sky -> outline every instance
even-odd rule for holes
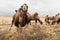
[[[38,12],[40,16],[47,16],[45,15],[53,16],[57,14],[58,13],[60,13],[60,0],[0,0],[0,16],[13,16],[15,12],[15,10],[20,8],[22,4],[26,3],[28,6],[28,11],[31,15],[32,14],[36,12]]]

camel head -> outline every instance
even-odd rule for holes
[[[23,12],[27,12],[28,10],[28,5],[24,3],[21,7],[21,8]]]
[[[34,15],[37,16],[38,16],[38,13],[36,11]]]

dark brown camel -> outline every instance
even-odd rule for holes
[[[15,10],[15,14],[13,15],[12,24],[9,30],[11,30],[12,25],[14,24],[17,28],[18,35],[18,39],[16,40],[20,40],[19,36],[20,36],[21,31],[22,33],[22,27],[26,25],[27,18],[27,14],[26,16],[28,10],[28,6],[25,4],[24,4],[21,6],[22,7],[17,10]]]
[[[47,15],[46,14],[45,20],[46,24],[50,24],[49,20],[49,16]]]
[[[27,17],[26,12],[27,14],[28,8],[29,7],[25,4],[23,4],[20,9],[14,11],[16,12],[13,16],[12,23],[11,27],[12,27],[13,23],[16,27],[20,27],[21,26],[22,27],[26,25]],[[10,29],[11,29],[11,28],[10,28]]]

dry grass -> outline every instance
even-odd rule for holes
[[[8,30],[11,25],[10,26],[12,18],[10,17],[0,17],[0,40],[19,40],[17,39],[22,40],[60,40],[60,25],[59,24],[55,25],[44,25],[46,24],[41,25],[38,23],[36,24],[32,23],[32,25],[28,25],[28,27],[26,27],[26,26],[22,28],[22,32],[21,32],[19,36],[17,30],[17,29],[14,25],[10,31]]]

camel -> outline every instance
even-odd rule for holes
[[[12,23],[11,27],[12,27],[13,23],[16,27],[20,27],[21,26],[22,27],[26,25],[27,17],[26,12],[27,14],[28,8],[27,4],[24,4],[21,6],[22,7],[17,10],[15,10],[15,14],[13,16]],[[10,28],[10,29],[11,29],[11,28]]]
[[[41,25],[43,23],[39,18],[38,13],[36,11],[33,15],[32,13],[31,20],[34,20],[36,25],[37,21],[39,21]],[[30,24],[31,26],[31,21]]]
[[[11,26],[9,30],[10,31],[13,25],[14,24],[17,28],[18,34],[20,37],[20,33],[22,32],[22,26],[23,28],[26,24],[27,26],[29,22],[30,23],[31,20],[37,20],[41,23],[42,23],[37,16],[37,19],[36,17],[32,17],[28,12],[28,8],[27,4],[24,4],[21,6],[22,7],[17,10],[15,10],[15,14],[13,16],[12,22]],[[34,15],[35,15],[35,14],[34,13]],[[18,39],[19,39],[19,38],[18,37]]]
[[[25,17],[26,21],[25,25],[23,24],[21,25],[22,27],[29,23],[31,20],[35,20],[35,22],[36,24],[38,20],[40,23],[41,25],[42,23],[43,22],[39,19],[38,14],[39,13],[33,13],[35,14],[31,15],[28,13],[26,13],[25,15],[26,19]],[[16,21],[19,20],[18,18],[19,14],[22,18],[22,15],[18,13],[15,13],[15,15],[13,17],[11,28],[12,26],[14,21],[16,20]],[[15,26],[19,27],[19,25],[15,23]],[[15,12],[18,12],[19,10],[15,10]],[[15,18],[15,16],[17,16],[17,20]],[[20,13],[21,13],[21,9],[20,8]],[[25,21],[25,20],[24,19],[24,21]],[[23,22],[22,21],[22,23],[23,23]],[[30,22],[30,24],[31,24],[31,23]]]
[[[52,24],[57,23],[57,24],[60,23],[60,14],[59,13],[53,17],[52,18]]]
[[[12,27],[13,23],[15,26],[19,28],[19,27],[24,27],[26,24],[30,23],[31,20],[35,20],[35,21],[38,20],[42,24],[41,20],[36,15],[37,15],[37,13],[34,14],[34,16],[33,15],[32,16],[27,12],[28,11],[28,6],[25,4],[23,6],[22,5],[20,9],[17,10],[15,10],[15,14],[13,15],[12,24],[11,27]],[[24,9],[23,7],[25,7]],[[36,16],[36,17],[35,16]],[[10,29],[11,29],[11,28]]]
[[[49,20],[49,16],[47,15],[46,14],[45,20],[46,24],[50,24]]]
[[[60,21],[60,14],[59,13],[54,16],[50,17],[49,16],[50,24],[54,25],[53,24],[57,23],[57,25]]]
[[[50,17],[49,16],[49,21],[50,23],[48,24],[54,24],[52,23],[54,20],[53,21],[54,17],[54,16]]]

